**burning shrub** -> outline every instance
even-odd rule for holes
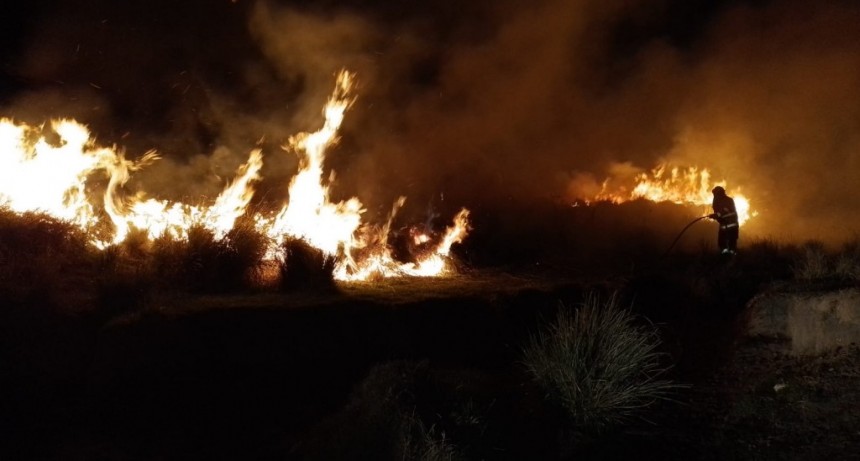
[[[334,275],[335,263],[335,258],[312,246],[303,239],[286,239],[282,247],[284,258],[280,265],[281,289],[289,290],[335,291],[336,287]]]
[[[575,424],[584,429],[597,429],[627,421],[639,411],[661,399],[676,385],[667,380],[658,379],[665,371],[660,362],[661,354],[657,350],[660,343],[656,329],[651,326],[638,325],[632,312],[619,308],[616,294],[603,305],[596,296],[589,297],[583,305],[573,313],[561,306],[554,321],[530,340],[524,350],[524,363],[536,382],[545,390],[547,397],[563,408]]]

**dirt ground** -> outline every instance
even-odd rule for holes
[[[860,348],[856,344],[816,356],[791,357],[782,343],[738,338],[736,320],[756,288],[747,272],[703,286],[703,280],[714,280],[712,271],[699,278],[689,271],[680,279],[650,276],[595,284],[497,273],[409,285],[352,286],[337,296],[284,295],[178,298],[99,324],[60,322],[39,327],[40,339],[21,339],[21,348],[8,351],[13,373],[5,376],[8,431],[3,435],[13,459],[115,460],[232,459],[365,459],[368,453],[379,454],[373,459],[404,459],[380,452],[402,422],[392,420],[392,407],[421,422],[426,437],[451,443],[467,459],[860,460]],[[601,434],[570,434],[528,379],[519,363],[522,343],[561,301],[574,303],[587,289],[612,290],[620,286],[665,333],[667,350],[677,362],[671,376],[684,386],[673,398],[645,411],[644,420]],[[407,378],[391,362],[422,370]],[[397,388],[398,401],[385,400]]]
[[[855,344],[816,356],[795,357],[784,354],[776,344],[760,341],[750,341],[738,345],[729,363],[714,372],[710,378],[689,390],[689,408],[704,421],[701,459],[776,460],[839,460],[860,459],[860,347]]]

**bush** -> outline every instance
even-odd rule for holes
[[[95,292],[91,283],[96,271],[96,254],[87,243],[86,237],[74,224],[53,218],[44,213],[16,213],[6,208],[0,208],[0,305],[40,306],[69,311],[88,309]]]
[[[179,279],[182,283],[183,288],[196,292],[217,293],[240,291],[254,286],[254,275],[265,251],[265,237],[248,226],[237,226],[221,239],[216,239],[212,231],[199,226],[193,226],[189,231],[188,239],[181,261]]]
[[[286,291],[299,290],[304,290],[320,292],[335,291],[336,285],[334,277],[335,261],[334,257],[326,254],[303,240],[290,238],[282,245],[283,259],[280,266],[281,288]]]
[[[201,226],[193,226],[189,229],[187,239],[179,239],[165,233],[151,242],[143,231],[132,231],[123,242],[107,249],[103,258],[104,262],[105,284],[107,288],[115,286],[121,291],[134,287],[131,291],[138,291],[144,287],[161,290],[177,290],[200,293],[217,293],[234,292],[258,287],[261,283],[258,274],[266,246],[266,237],[249,225],[237,225],[224,238],[216,239],[213,232]]]
[[[418,406],[420,382],[428,379],[429,367],[428,362],[392,361],[378,364],[370,369],[367,376],[354,389],[347,404],[342,410],[311,429],[293,454],[296,459],[313,460],[344,460],[360,459],[446,461],[465,458],[444,431],[422,419]]]
[[[658,379],[666,370],[661,364],[662,354],[657,350],[660,343],[656,329],[651,325],[638,325],[635,316],[628,310],[619,308],[617,295],[613,294],[603,305],[597,296],[591,295],[580,308],[573,312],[561,305],[554,321],[536,335],[531,337],[524,351],[524,364],[537,383],[545,392],[548,399],[561,406],[579,429],[598,429],[624,422],[659,400],[667,398],[669,391],[677,386],[670,381]]]
[[[151,262],[151,246],[145,231],[132,230],[123,242],[106,248],[101,252],[99,260],[99,275],[98,279],[100,308],[104,309],[107,314],[111,314],[131,310],[142,306],[149,298],[156,284],[162,279],[153,270]]]

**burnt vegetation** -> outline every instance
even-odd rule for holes
[[[3,367],[0,392],[4,412],[3,451],[18,459],[613,459],[635,455],[656,459],[695,459],[739,454],[724,438],[732,437],[719,393],[703,395],[701,390],[736,353],[745,321],[744,305],[763,288],[777,283],[813,289],[858,286],[860,258],[856,243],[833,249],[815,241],[793,246],[766,239],[742,243],[742,254],[727,262],[714,254],[710,233],[692,234],[673,252],[664,252],[675,235],[637,226],[615,227],[621,212],[641,209],[684,223],[667,207],[639,203],[615,209],[530,208],[527,220],[476,213],[474,234],[454,251],[465,271],[454,278],[339,284],[333,278],[334,260],[298,239],[284,243],[284,260],[268,268],[261,263],[267,241],[244,222],[221,240],[202,228],[191,228],[187,241],[166,236],[150,241],[140,232],[105,250],[95,249],[73,225],[39,214],[0,211],[0,351]]]

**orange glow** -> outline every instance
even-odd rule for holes
[[[726,188],[727,181],[723,180],[712,182],[710,170],[704,168],[690,167],[686,168],[670,167],[664,164],[655,168],[649,173],[640,173],[635,176],[633,188],[629,191],[623,188],[610,190],[610,178],[603,182],[600,192],[593,197],[583,201],[587,204],[598,201],[606,201],[617,204],[636,199],[644,199],[656,202],[670,202],[678,204],[709,207],[713,200],[712,188],[719,185],[727,189],[728,195],[732,196],[735,202],[741,226],[750,219],[758,215],[757,211],[751,209],[749,199],[741,194],[739,190],[731,191]]]
[[[239,167],[234,178],[211,204],[194,205],[147,198],[142,192],[130,197],[121,190],[134,173],[160,159],[152,150],[134,162],[117,149],[96,146],[87,128],[73,120],[54,120],[49,127],[34,127],[0,118],[0,203],[17,212],[40,211],[75,224],[89,233],[93,246],[103,248],[123,242],[133,229],[142,230],[151,240],[166,234],[178,239],[187,239],[189,229],[200,225],[214,233],[215,239],[223,239],[248,208],[263,165],[263,152],[259,149],[252,150],[245,164]],[[289,199],[275,215],[251,215],[257,227],[271,241],[266,258],[272,260],[282,257],[280,250],[287,239],[302,239],[336,260],[335,277],[341,280],[364,280],[377,277],[438,276],[449,272],[450,246],[464,239],[468,231],[468,211],[464,209],[455,217],[454,224],[442,235],[423,234],[417,244],[431,248],[414,261],[406,263],[393,259],[387,240],[393,218],[406,199],[396,200],[386,225],[376,226],[361,222],[364,207],[356,196],[336,203],[330,200],[329,189],[334,180],[334,172],[326,172],[324,166],[326,150],[338,141],[337,132],[352,101],[353,74],[342,70],[337,77],[335,89],[325,106],[323,127],[312,133],[300,133],[290,138],[282,149],[299,156],[299,169],[288,186]],[[88,181],[98,171],[109,179],[100,200],[93,200]],[[105,214],[111,230],[106,237],[102,229]]]

